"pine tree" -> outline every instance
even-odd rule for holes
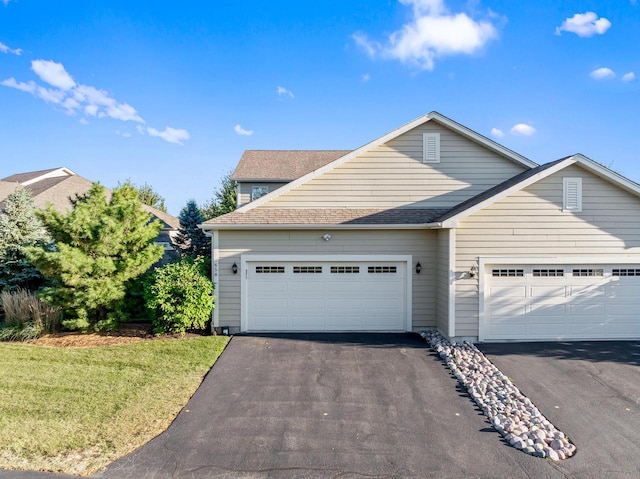
[[[136,185],[131,182],[131,180],[127,179],[124,184],[131,186],[138,191],[139,199],[143,204],[150,206],[159,210],[166,213],[167,211],[165,203],[165,198],[155,191],[153,190],[152,186],[146,183],[141,186]]]
[[[202,230],[198,227],[204,220],[198,207],[194,200],[189,200],[186,205],[181,211],[179,216],[180,226],[176,239],[176,243],[180,246],[183,254],[192,258],[203,257],[207,258],[210,257],[211,251],[210,238],[205,235]]]
[[[201,213],[205,221],[233,211],[237,208],[237,183],[231,179],[231,175],[227,173],[221,180],[221,185],[219,190],[215,190],[214,197],[202,208]]]
[[[0,290],[13,290],[20,288],[35,290],[42,284],[44,278],[28,260],[26,254],[26,248],[38,245],[43,246],[50,242],[48,235],[40,220],[36,217],[34,204],[30,191],[21,187],[7,197],[4,210],[0,215]]]
[[[65,214],[58,212],[51,205],[38,215],[56,243],[53,251],[42,248],[29,248],[29,258],[46,277],[54,281],[54,285],[48,289],[45,296],[50,303],[64,310],[64,326],[73,329],[110,329],[126,318],[123,301],[128,283],[145,272],[162,256],[163,248],[153,243],[162,225],[157,221],[150,222],[151,216],[142,210],[137,191],[130,185],[122,185],[113,190],[110,202],[106,201],[105,188],[96,182],[88,192],[72,201],[73,209]]]

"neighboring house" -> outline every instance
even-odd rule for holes
[[[541,166],[433,111],[355,150],[347,152],[246,152],[233,176],[240,182],[239,210],[205,222],[201,227],[212,236],[213,280],[217,288],[213,325],[236,331],[414,331],[435,327],[451,338],[485,341],[587,339],[640,339],[640,186],[580,154]],[[248,203],[250,190],[260,185],[276,188]],[[302,168],[289,170],[301,157]]]
[[[70,209],[72,205],[70,199],[88,192],[92,185],[91,181],[78,175],[69,169],[64,167],[16,174],[0,179],[0,210],[4,209],[4,202],[9,195],[18,188],[26,188],[30,190],[36,207],[45,208],[49,203],[53,205],[55,209],[61,212]],[[166,263],[178,257],[174,240],[180,226],[178,219],[169,214],[147,205],[143,205],[143,209],[162,222],[162,229],[155,243],[165,247],[165,253],[160,263]],[[110,189],[106,193],[110,195]]]

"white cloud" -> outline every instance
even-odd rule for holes
[[[369,74],[367,73],[368,74],[363,74],[361,78],[362,82],[368,82],[370,79],[371,78]]]
[[[4,5],[7,6],[10,2],[12,0],[2,0]]]
[[[629,72],[625,74],[624,74],[622,78],[622,81],[625,82],[630,82],[635,80],[636,78],[635,73],[633,72]]]
[[[355,32],[352,36],[352,38],[355,42],[357,46],[361,48],[369,57],[374,57],[378,51],[382,48],[378,42],[374,42],[370,41],[368,37],[365,33],[361,32]]]
[[[277,92],[278,96],[282,97],[283,96],[287,96],[291,98],[292,99],[294,98],[294,94],[289,90],[281,86],[278,86],[277,88]]]
[[[39,78],[53,88],[42,86],[33,81],[19,82],[13,77],[0,81],[0,85],[26,92],[50,104],[57,105],[60,110],[68,114],[74,114],[80,111],[85,116],[79,121],[83,124],[89,124],[86,117],[101,118],[110,118],[122,121],[132,121],[138,123],[136,128],[139,133],[161,138],[168,142],[182,145],[190,136],[187,130],[167,127],[163,132],[150,127],[145,130],[141,124],[145,124],[145,120],[141,117],[135,108],[127,103],[120,103],[106,91],[95,87],[76,83],[72,76],[68,73],[62,64],[46,60],[33,60],[32,69]],[[124,137],[131,137],[130,133],[117,133]]]
[[[616,77],[615,73],[609,68],[603,67],[595,70],[590,73],[590,75],[593,79],[597,80],[601,80],[612,79]]]
[[[32,63],[32,70],[45,82],[53,86],[67,91],[77,85],[76,84],[72,77],[66,71],[62,64],[46,60],[34,60]]]
[[[511,128],[510,133],[513,135],[530,136],[534,134],[537,130],[532,126],[524,123],[520,123],[515,125]]]
[[[243,128],[238,124],[236,124],[234,128],[234,130],[238,135],[243,136],[250,136],[254,134],[254,131],[252,130],[246,130]]]
[[[556,28],[555,34],[560,35],[562,31],[572,32],[581,37],[590,37],[596,34],[604,34],[611,26],[611,22],[605,18],[598,18],[597,14],[593,12],[587,12],[583,14],[576,14],[572,17],[565,20],[560,27]]]
[[[413,7],[413,18],[388,37],[388,42],[384,45],[370,40],[366,34],[359,32],[352,34],[352,40],[370,57],[379,56],[383,58],[393,59],[427,70],[433,70],[435,63],[435,59],[458,54],[472,54],[480,50],[491,40],[497,37],[497,30],[489,21],[473,19],[465,13],[449,13],[442,0],[399,0],[404,5]]]
[[[182,142],[188,140],[190,136],[187,130],[183,129],[175,129],[170,127],[166,127],[164,131],[160,131],[155,129],[151,127],[147,127],[146,132],[151,136],[155,137],[159,137],[163,139],[168,142],[176,144],[183,145]]]
[[[82,117],[83,118],[80,118],[79,122],[83,125],[88,125],[90,124],[88,120],[86,118]]]
[[[18,56],[22,54],[22,49],[19,48],[15,49],[11,48],[3,43],[1,41],[0,43],[0,52],[2,53],[18,55]],[[5,5],[7,4],[6,2]]]
[[[122,132],[119,130],[115,130],[115,134],[124,138],[129,138],[132,136],[131,133],[127,132]]]
[[[501,130],[497,128],[492,128],[491,130],[491,134],[493,137],[500,138],[504,137],[504,132]]]

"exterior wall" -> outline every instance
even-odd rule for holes
[[[219,247],[218,282],[215,293],[220,326],[228,326],[234,331],[239,330],[241,316],[240,305],[241,295],[240,286],[241,272],[233,276],[231,269],[234,262],[240,267],[242,253],[263,254],[408,254],[412,255],[412,295],[412,318],[414,331],[435,326],[435,257],[436,232],[429,230],[306,230],[261,231],[219,231]],[[423,265],[421,274],[415,274],[415,265],[418,261]],[[324,241],[321,236],[329,232],[333,238],[328,242]]]
[[[280,196],[261,206],[265,208],[318,208],[353,207],[384,208],[407,207],[430,208],[451,207],[525,170],[525,168],[438,124],[433,120],[408,132],[385,144],[371,150]],[[440,132],[441,163],[424,164],[422,160],[423,150],[423,136],[424,132]]]
[[[436,273],[435,286],[436,287],[435,308],[436,325],[439,330],[446,333],[448,331],[449,311],[449,230],[436,230],[437,238]]]
[[[480,256],[544,257],[575,256],[620,256],[623,264],[625,255],[640,255],[640,199],[577,165],[573,165],[532,185],[517,193],[500,201],[462,221],[456,231],[456,270],[458,274],[468,271]],[[478,279],[469,279],[467,275],[456,281],[456,336],[478,336]],[[563,213],[563,177],[581,177],[583,182],[583,212]]]
[[[251,201],[252,186],[268,186],[270,192],[275,190],[288,183],[285,182],[238,182],[238,207],[242,206],[247,203]]]

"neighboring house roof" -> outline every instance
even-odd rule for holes
[[[247,211],[255,208],[305,183],[346,162],[398,137],[414,128],[431,121],[438,123],[448,128],[466,138],[480,144],[495,153],[527,168],[536,168],[538,164],[452,120],[434,111],[414,120],[402,126],[355,150],[351,151],[289,183],[239,208],[238,211]]]
[[[87,193],[93,184],[93,182],[76,174],[68,168],[62,167],[51,169],[15,174],[0,180],[0,208],[4,208],[4,199],[18,188],[27,188],[31,193],[36,207],[44,208],[50,203],[57,211],[64,211],[72,207],[71,199]],[[178,218],[147,205],[143,205],[143,209],[158,219],[163,223],[162,230],[176,230],[180,227]],[[112,191],[107,189],[106,194],[109,199]]]
[[[350,150],[246,150],[242,156],[231,178],[237,181],[291,181],[318,169],[350,152]]]
[[[55,168],[15,174],[2,179],[2,181],[10,181],[19,183],[25,186],[33,182],[46,178],[61,176],[75,175],[75,173],[64,167]]]
[[[280,228],[286,225],[295,226],[342,225],[392,225],[396,228],[401,225],[424,225],[431,222],[446,211],[442,209],[399,208],[391,209],[338,208],[296,209],[281,208],[283,209],[263,208],[244,212],[237,211],[206,221],[203,225],[215,225],[217,229],[224,229],[225,225],[235,228],[241,225],[245,226],[256,225],[276,225]]]

